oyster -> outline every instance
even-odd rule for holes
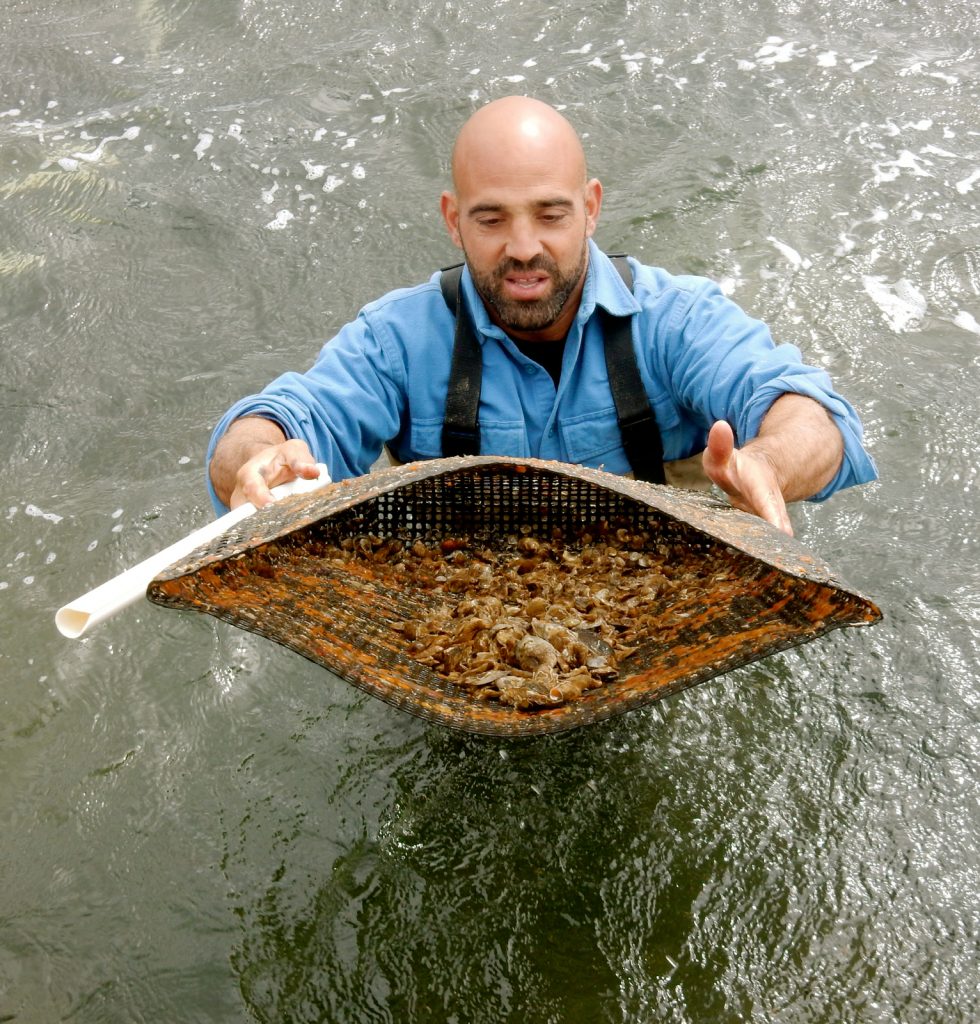
[[[618,663],[655,632],[658,618],[668,611],[674,597],[719,584],[716,573],[705,579],[692,570],[671,577],[669,566],[686,563],[668,542],[652,540],[646,530],[608,529],[600,523],[566,542],[557,529],[548,540],[524,533],[496,539],[493,547],[475,538],[452,536],[432,541],[387,539],[368,534],[326,545],[321,555],[336,565],[367,562],[373,575],[395,587],[408,582],[442,602],[423,619],[393,624],[406,640],[406,653],[451,683],[466,688],[479,697],[527,710],[564,703],[618,678]]]

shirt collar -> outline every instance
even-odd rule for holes
[[[593,315],[596,305],[601,306],[614,316],[629,316],[640,311],[641,306],[625,283],[608,256],[590,238],[589,243],[589,265],[578,318],[584,322]]]
[[[590,239],[588,243],[589,256],[586,278],[576,322],[583,325],[591,318],[597,305],[602,307],[615,316],[629,316],[640,311],[641,307],[606,254]],[[473,315],[474,324],[478,335],[506,338],[506,333],[491,321],[484,304],[476,291],[469,269],[465,266],[461,283],[467,305]]]

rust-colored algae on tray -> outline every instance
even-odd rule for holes
[[[810,552],[772,527],[707,495],[651,485],[560,463],[487,457],[436,460],[389,469],[276,503],[156,578],[148,590],[149,599],[166,606],[201,610],[285,645],[382,700],[433,722],[476,733],[511,736],[563,731],[637,708],[731,669],[845,626],[877,622],[879,609],[841,582]]]

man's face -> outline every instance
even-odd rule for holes
[[[464,252],[476,289],[501,326],[514,333],[533,333],[545,331],[556,324],[583,278],[587,263],[586,235],[580,234],[577,253],[573,250],[569,252],[564,264],[560,264],[548,248],[542,246],[542,251],[526,262],[505,255],[494,264],[484,265],[464,242]]]
[[[578,308],[587,264],[587,241],[594,229],[602,192],[597,181],[562,180],[562,175],[546,167],[538,180],[522,175],[507,176],[477,171],[466,175],[456,193],[443,195],[443,212],[453,238],[463,249],[474,282],[487,307],[492,320],[516,337],[532,340],[550,340],[564,337]]]

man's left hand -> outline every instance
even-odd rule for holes
[[[772,463],[763,450],[754,453],[752,444],[740,449],[736,448],[734,434],[730,425],[721,420],[714,423],[708,435],[708,443],[702,457],[704,470],[709,479],[726,493],[732,505],[741,510],[757,515],[791,536],[793,532],[786,505],[777,475]]]

